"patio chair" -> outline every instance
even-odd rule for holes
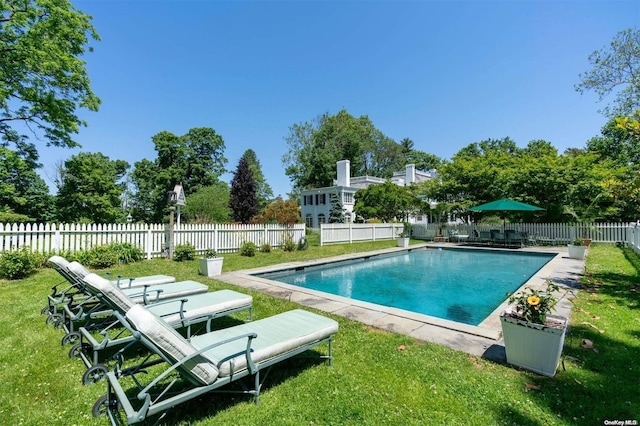
[[[449,241],[458,243],[465,242],[469,241],[469,235],[465,234],[459,234],[459,230],[453,230],[449,229],[448,232],[449,237]]]
[[[499,230],[492,230],[490,231],[491,235],[491,240],[493,245],[500,246],[506,246],[506,240],[505,233],[504,233]]]
[[[479,242],[482,244],[491,244],[493,240],[491,231],[480,231],[479,234]]]
[[[42,314],[49,314],[48,321],[53,321],[57,316],[51,317],[52,314],[57,314],[58,308],[69,303],[70,298],[74,298],[75,303],[81,302],[89,296],[84,293],[82,286],[81,278],[90,273],[85,267],[78,263],[74,274],[69,268],[70,262],[61,256],[55,255],[48,259],[50,265],[66,279],[68,286],[63,289],[58,289],[60,282],[52,287],[52,292],[48,297],[47,305],[42,310]],[[114,285],[130,287],[143,287],[146,285],[155,285],[175,282],[175,277],[164,275],[155,275],[153,276],[130,278],[124,278],[120,276],[115,280],[110,280]]]
[[[526,240],[522,237],[524,236],[519,232],[514,230],[506,230],[505,232],[506,244],[511,247],[511,246],[516,247],[523,247]]]
[[[88,287],[82,277],[86,269],[77,262],[66,263],[57,258],[51,262],[61,275],[65,277],[69,282],[73,291],[65,291],[57,294],[55,285],[53,294],[48,296],[48,307],[49,315],[46,322],[51,323],[57,328],[63,328],[67,334],[63,339],[63,343],[72,343],[75,337],[75,321],[85,321],[86,328],[91,318],[102,317],[111,313],[110,308],[104,306],[98,295],[92,288]],[[135,303],[153,303],[162,300],[172,299],[208,292],[208,287],[204,284],[193,281],[183,281],[170,283],[124,288],[120,290]],[[114,283],[108,283],[115,288]]]
[[[320,359],[327,359],[332,363],[332,337],[338,330],[338,323],[332,319],[303,310],[297,309],[245,324],[219,330],[185,339],[165,322],[141,305],[134,305],[121,320],[138,340],[167,364],[164,371],[148,370],[145,375],[138,375],[139,369],[115,370],[107,373],[107,394],[97,400],[93,408],[94,416],[106,414],[114,426],[121,420],[120,409],[124,412],[128,424],[138,423],[150,417],[162,414],[175,406],[210,392],[236,392],[252,395],[257,404],[262,383],[260,379],[260,372],[323,343],[328,343],[328,355],[321,355]],[[130,377],[137,390],[124,387],[123,380]],[[233,382],[238,382],[243,386],[238,390],[222,388]],[[253,384],[245,383],[243,379],[252,377]]]
[[[175,277],[166,275],[157,275],[138,277],[124,277],[119,275],[115,280],[109,280],[116,286],[125,288],[136,287],[142,287],[146,285],[155,285],[175,282]],[[55,255],[49,258],[49,263],[53,265],[56,270],[64,275],[65,270],[67,270],[70,263],[67,260],[60,256]],[[78,265],[74,272],[70,272],[71,275],[76,274],[80,279],[92,272],[78,262],[74,262]],[[110,278],[111,273],[107,273],[105,277]],[[77,277],[73,276],[70,278],[73,279]]]
[[[253,320],[252,300],[251,296],[230,290],[220,290],[214,292],[192,295],[187,298],[173,299],[145,305],[148,310],[166,321],[168,325],[176,329],[185,329],[187,337],[198,332],[191,327],[197,324],[204,324],[205,331],[210,333],[212,320],[245,310],[249,310],[249,321]],[[100,354],[106,350],[129,344],[136,339],[123,328],[117,320],[104,323],[105,327],[96,332],[94,327],[80,327],[78,331],[79,343],[73,346],[69,352],[69,358],[80,358],[88,368],[82,379],[84,384],[92,383],[102,378],[107,373],[107,368],[100,363]],[[92,273],[84,278],[86,285],[92,289],[105,307],[113,310],[108,314],[115,317],[114,312],[125,315],[135,304],[124,292],[102,277]],[[99,315],[104,315],[106,311],[101,311]],[[98,335],[102,336],[100,341]]]

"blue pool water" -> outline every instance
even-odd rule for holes
[[[296,270],[288,270],[263,274],[259,276],[277,281],[355,299],[477,326],[507,298],[507,293],[515,291],[553,258],[553,254],[518,253],[476,250],[419,249],[395,255],[381,255]]]

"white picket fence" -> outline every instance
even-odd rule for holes
[[[28,247],[30,251],[45,254],[80,251],[112,243],[129,243],[141,249],[148,258],[166,256],[169,233],[168,225],[164,224],[0,224],[0,251],[10,251]],[[290,226],[275,224],[252,225],[232,224],[182,224],[174,228],[174,245],[190,243],[195,246],[198,254],[207,249],[213,249],[220,253],[238,251],[244,242],[251,241],[259,247],[266,242],[276,249],[282,245],[288,235],[297,243],[305,234],[305,224],[298,224]]]
[[[512,229],[521,232],[525,232],[532,237],[553,245],[563,245],[577,238],[587,237],[596,242],[618,243],[625,242],[634,247],[640,247],[640,228],[634,223],[590,223],[571,224],[563,223],[508,223],[504,225],[506,230]],[[388,223],[384,224],[322,224],[320,229],[321,233],[321,245],[335,243],[341,243],[365,241],[372,241],[395,238],[403,229],[402,223]],[[441,226],[435,223],[426,225],[412,225],[412,238],[427,240],[433,240],[438,233],[442,231],[446,237],[449,230],[455,230],[462,235],[474,235],[474,230],[481,231],[489,231],[493,229],[502,229],[503,225],[474,224],[460,224]],[[629,238],[629,231],[635,229],[636,242],[632,244]]]
[[[590,238],[595,242],[617,243],[628,242],[629,230],[635,227],[635,223],[580,223],[576,224],[562,223],[504,223],[505,230],[513,230],[526,233],[533,238],[559,245],[565,244],[577,238]],[[502,230],[503,225],[475,224],[465,224],[448,225],[443,227],[443,233],[448,236],[448,230],[456,230],[460,234],[473,236],[475,231],[489,231],[493,229]],[[427,225],[413,225],[412,230],[412,236],[417,239],[430,239],[441,229],[437,223]]]
[[[370,241],[387,240],[397,238],[398,234],[403,231],[403,223],[397,223],[359,224],[347,223],[335,223],[331,224],[321,224],[320,229],[320,245],[335,243],[346,243]]]
[[[166,255],[169,230],[166,224],[0,224],[0,251],[10,251],[26,247],[31,251],[45,254],[82,251],[114,242],[129,243],[141,249],[149,259]],[[259,225],[223,224],[182,224],[174,228],[174,245],[191,243],[199,254],[208,249],[213,249],[220,253],[237,251],[245,241],[254,242],[258,247],[266,243],[275,248],[281,247],[286,237],[291,236],[296,243],[305,235],[304,223],[290,226],[274,224]],[[566,243],[577,237],[587,236],[595,242],[625,243],[640,253],[640,226],[635,223],[604,223],[582,224],[544,223],[524,223],[520,224],[506,224],[505,228],[525,232],[530,235],[560,244]],[[395,239],[403,229],[402,223],[385,223],[381,224],[322,224],[320,231],[320,245]],[[439,224],[412,225],[412,238],[430,240],[439,232]],[[478,224],[447,225],[444,230],[455,229],[461,234],[472,235],[474,230],[481,231],[501,228],[503,226]]]
[[[627,239],[626,241],[628,246],[633,248],[636,253],[640,252],[640,224],[636,223],[628,228],[627,235]]]

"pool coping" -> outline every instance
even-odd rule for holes
[[[215,279],[231,284],[261,292],[306,306],[361,322],[374,327],[410,336],[420,340],[433,342],[475,355],[500,359],[504,356],[501,327],[499,315],[508,306],[508,299],[499,305],[490,315],[477,326],[473,326],[418,313],[343,297],[284,283],[253,275],[287,269],[306,268],[324,264],[428,248],[446,247],[452,249],[479,250],[489,250],[485,247],[473,247],[451,243],[420,243],[404,248],[392,248],[337,256],[313,260],[290,262],[267,266],[224,273]],[[521,287],[543,288],[548,278],[562,287],[576,290],[584,269],[584,261],[568,258],[566,247],[545,247],[534,246],[517,249],[517,252],[544,253],[556,255]],[[558,303],[555,314],[570,317],[570,294]],[[514,252],[514,249],[499,249],[491,248],[491,250]]]

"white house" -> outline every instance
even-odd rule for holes
[[[370,176],[350,177],[350,160],[339,160],[337,164],[337,178],[334,182],[334,186],[304,190],[301,193],[301,214],[307,227],[319,228],[321,223],[327,223],[331,207],[330,194],[337,194],[342,201],[347,222],[352,222],[354,218],[353,208],[355,200],[354,195],[357,190],[367,188],[371,185],[384,183],[387,179]],[[391,181],[400,186],[406,186],[432,179],[436,174],[435,169],[427,172],[416,169],[414,164],[407,164],[404,171],[394,173]],[[427,218],[424,214],[409,218],[410,223],[427,224]]]

